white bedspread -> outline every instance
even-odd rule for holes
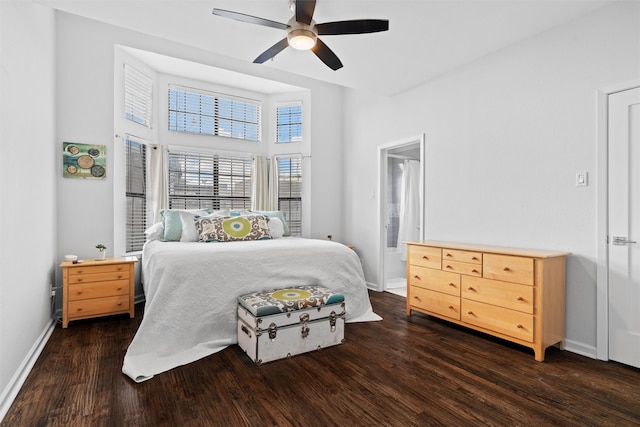
[[[347,322],[380,320],[371,307],[360,261],[355,252],[343,245],[335,242],[290,237],[270,240],[222,243],[148,242],[144,247],[142,261],[142,277],[146,299],[143,320],[125,355],[122,371],[136,382],[142,382],[157,374],[194,361],[217,352],[237,342],[237,297],[246,293],[295,285],[319,284],[343,293],[346,301]]]

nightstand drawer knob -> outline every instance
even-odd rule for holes
[[[516,300],[520,301],[524,301],[524,298],[520,296],[516,298],[518,299]]]
[[[524,328],[523,325],[519,324],[517,324],[517,328],[519,329],[523,329]]]
[[[449,283],[449,286],[454,287],[455,287],[457,286],[453,283]]]
[[[425,255],[421,257],[425,260],[429,260],[429,258]]]
[[[503,271],[510,271],[509,267],[505,267],[504,266]]]

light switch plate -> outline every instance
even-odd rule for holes
[[[584,186],[588,186],[588,172],[577,172],[576,175],[576,185],[577,187]]]

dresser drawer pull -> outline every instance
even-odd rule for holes
[[[518,324],[516,325],[518,329],[523,329],[524,327],[522,326],[524,325]]]
[[[447,254],[444,256],[451,257],[453,256],[449,253],[445,253]]]
[[[423,254],[422,259],[427,260],[429,260],[429,257],[425,255],[424,256]]]
[[[414,296],[413,298],[420,302],[422,302],[422,301],[418,296]]]
[[[118,304],[118,306],[122,306],[122,302],[118,302],[117,306]]]
[[[449,287],[450,286],[455,288],[457,286],[453,283],[449,283]]]
[[[473,315],[475,314],[471,311],[468,311],[467,314],[469,315]]]
[[[472,287],[468,287],[469,292],[470,291],[475,291],[473,292],[477,291]]]
[[[123,289],[122,287],[118,287],[117,290],[119,291]]]
[[[471,273],[477,273],[478,275],[479,271],[475,269],[470,270],[473,272]]]
[[[520,296],[516,298],[518,301],[522,301],[526,300],[522,297]]]
[[[445,269],[446,268],[449,269],[453,269],[450,265],[446,265]]]
[[[471,259],[474,261],[478,261],[479,259],[477,257],[473,256]]]
[[[450,305],[447,307],[451,310],[454,310],[455,312],[455,307],[451,305]]]
[[[78,278],[77,277],[76,282],[81,282],[84,280],[82,278]]]
[[[78,308],[77,311],[77,312],[81,312],[82,310],[82,308]]]
[[[123,276],[122,275],[118,275],[117,278],[117,279],[121,279]]]
[[[505,267],[504,266],[503,271],[510,271],[509,267]]]

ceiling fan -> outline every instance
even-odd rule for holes
[[[312,19],[316,4],[316,0],[290,0],[290,6],[293,16],[286,24],[245,14],[214,8],[212,14],[245,22],[270,27],[287,31],[287,37],[279,41],[256,58],[253,63],[262,63],[274,57],[288,46],[301,50],[310,50],[324,63],[334,71],[344,66],[336,55],[318,36],[327,35],[361,34],[388,31],[388,20],[372,19],[364,19],[328,22],[318,24]]]

